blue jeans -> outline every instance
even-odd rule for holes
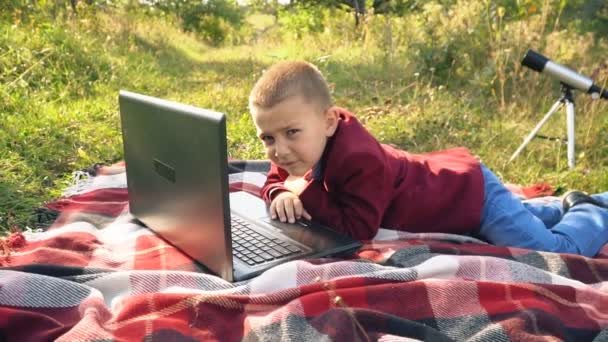
[[[482,164],[485,193],[479,235],[494,245],[510,246],[561,253],[573,253],[593,257],[608,240],[608,210],[586,203],[576,205],[564,214],[560,197],[546,197],[523,201],[509,191],[493,172]],[[591,195],[603,203],[608,203],[608,192]]]

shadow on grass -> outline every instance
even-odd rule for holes
[[[576,4],[572,4],[566,7],[561,20],[566,23],[572,23],[569,28],[580,34],[594,33],[595,41],[605,37],[608,33],[608,3],[604,0],[587,0]]]
[[[34,211],[40,204],[30,196],[24,193],[19,185],[15,183],[10,183],[0,180],[0,236],[10,231],[11,227],[15,226],[21,229],[27,225],[31,225],[32,214]]]

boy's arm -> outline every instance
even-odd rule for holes
[[[266,181],[261,190],[261,195],[264,200],[269,203],[280,193],[289,190],[284,187],[284,178],[280,174],[277,166],[273,163],[271,163],[271,167],[267,175]]]
[[[339,232],[360,240],[372,239],[377,233],[386,209],[390,203],[392,194],[393,178],[389,169],[386,165],[382,155],[368,154],[353,154],[331,169],[340,171],[327,175],[326,181],[336,188],[329,193],[321,181],[314,180],[308,183],[299,196],[305,208],[310,214],[314,220],[322,223]]]

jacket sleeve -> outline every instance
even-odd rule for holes
[[[319,222],[339,232],[359,240],[367,240],[373,238],[377,233],[386,209],[390,203],[392,192],[392,175],[390,170],[383,159],[383,154],[357,153],[347,157],[339,164],[331,169],[338,170],[332,174],[326,174],[325,181],[312,180],[300,195],[301,201],[314,220]]]
[[[262,188],[260,193],[262,198],[269,204],[279,193],[289,190],[284,187],[284,178],[280,175],[278,167],[273,163],[271,163],[271,167],[267,175],[266,181]]]

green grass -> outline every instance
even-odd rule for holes
[[[467,146],[507,182],[527,184],[544,181],[563,188],[575,188],[591,192],[608,191],[608,101],[598,102],[577,91],[577,169],[568,171],[565,144],[535,139],[513,163],[506,163],[510,155],[558,97],[559,87],[554,80],[522,68],[518,61],[527,47],[536,47],[562,63],[570,63],[586,75],[596,71],[595,79],[601,84],[607,80],[608,70],[597,63],[608,48],[606,40],[590,32],[578,32],[571,21],[551,22],[539,27],[539,14],[504,21],[492,14],[492,8],[476,5],[456,7],[450,17],[441,14],[447,9],[429,7],[403,18],[370,17],[359,30],[354,30],[351,15],[338,12],[327,16],[324,32],[293,40],[293,34],[279,28],[269,16],[250,17],[251,32],[264,33],[242,39],[243,44],[211,47],[192,34],[183,33],[174,19],[139,15],[113,10],[53,21],[41,15],[26,23],[8,20],[0,23],[0,233],[14,225],[21,229],[31,225],[31,210],[59,196],[70,180],[71,173],[97,162],[112,163],[122,159],[117,93],[121,88],[225,112],[228,117],[229,152],[232,157],[245,159],[264,158],[246,107],[249,89],[267,66],[282,59],[305,59],[317,64],[330,82],[336,103],[355,112],[380,141],[395,144],[412,152],[425,152],[455,146]],[[549,121],[542,134],[565,136],[565,115],[562,110]],[[551,18],[558,12],[557,5],[542,10]]]

